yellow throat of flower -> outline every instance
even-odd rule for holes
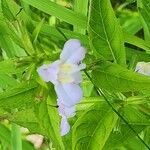
[[[61,64],[59,70],[60,68],[60,73],[58,75],[58,80],[62,83],[69,83],[73,82],[73,77],[72,79],[71,72],[73,71],[74,67],[72,64]]]
[[[71,64],[61,64],[60,67],[60,71],[65,72],[63,73],[68,73],[72,72],[73,68],[73,65]]]

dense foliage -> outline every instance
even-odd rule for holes
[[[137,62],[150,62],[150,0],[50,0],[0,0],[0,122],[0,150],[34,150],[36,149],[27,139],[28,134],[39,134],[44,136],[43,145],[38,149],[43,150],[51,149],[62,150],[146,150],[150,148],[150,73],[144,75],[135,70]],[[38,75],[37,70],[40,66],[46,63],[52,63],[58,60],[65,42],[70,39],[78,39],[87,50],[86,58],[82,62],[86,64],[86,69],[82,72],[83,80],[81,85],[84,95],[82,101],[76,105],[76,115],[68,119],[71,129],[67,135],[61,137],[60,130],[60,125],[61,117],[58,112],[57,97],[53,84],[50,82],[44,82],[42,78]],[[26,128],[30,131],[23,134],[20,130],[21,126]],[[143,70],[149,72],[150,68],[149,65]]]

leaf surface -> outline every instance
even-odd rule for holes
[[[78,14],[73,11],[66,8],[48,0],[22,0],[26,3],[50,15],[52,15],[59,18],[60,19],[67,22],[67,23],[71,23],[70,24],[79,26],[79,25],[83,28],[87,27],[86,26],[86,17],[83,16]]]
[[[118,116],[113,112],[111,108],[107,105],[95,104],[97,105],[95,105],[91,107],[78,119],[73,128],[73,133],[72,137],[73,141],[73,150],[77,150],[81,149],[88,150],[101,150],[105,144],[116,123],[118,119]]]
[[[103,62],[98,65],[100,66],[96,68],[92,73],[93,80],[96,86],[102,88],[112,91],[123,92],[136,91],[149,90],[150,88],[150,77],[148,76],[143,75],[132,71],[120,66],[120,65],[115,64],[108,62],[103,61]]]
[[[114,61],[115,62],[121,65],[125,65],[126,62],[125,55],[124,43],[122,31],[117,19],[115,16],[113,9],[111,5],[110,0],[102,0],[94,1],[96,0],[91,0],[91,4],[90,6],[91,12],[90,10],[89,29],[89,37],[91,45],[97,52],[106,58],[109,58],[111,55],[111,57]]]

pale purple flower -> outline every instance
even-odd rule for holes
[[[67,134],[70,130],[70,126],[67,120],[67,117],[66,116],[62,116],[60,128],[61,128],[61,136],[63,136]]]
[[[150,62],[138,62],[136,66],[135,71],[144,75],[150,75]]]
[[[59,111],[59,115],[62,117],[61,122],[61,126],[60,124],[61,130],[61,136],[62,136],[66,135],[69,131],[70,130],[70,126],[67,120],[68,118],[76,116],[75,115],[75,106],[69,107],[65,106],[59,99],[58,103],[59,109],[58,107]]]
[[[67,123],[67,118],[73,117],[75,114],[75,105],[80,102],[83,96],[82,90],[79,85],[82,81],[82,76],[80,70],[85,69],[86,65],[81,62],[84,59],[86,51],[84,47],[82,47],[80,41],[76,39],[71,39],[66,42],[62,51],[60,55],[60,59],[50,64],[45,64],[38,68],[37,70],[42,79],[46,82],[51,82],[55,85],[54,86],[58,99],[59,113],[62,117],[61,124],[61,135],[64,135],[68,133],[70,129],[70,126],[68,122]]]
[[[61,100],[57,100],[59,101],[57,103],[59,107],[58,111],[59,109],[59,115],[64,116],[68,117],[66,118],[74,117],[75,115],[75,110],[76,112],[75,107],[76,106],[68,107],[61,102]]]

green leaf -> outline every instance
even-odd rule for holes
[[[134,69],[138,62],[143,62],[141,61],[148,62],[149,62],[150,58],[150,55],[148,54],[144,51],[138,50],[131,48],[126,48],[126,53],[128,64],[128,69],[134,70]]]
[[[135,133],[133,133],[133,131],[126,125],[119,125],[118,129],[115,130],[117,131],[112,132],[103,149],[104,150],[112,150],[112,146],[113,148],[113,150],[119,149],[120,150],[120,149],[124,144],[128,142],[128,140],[131,140],[136,137]],[[138,134],[146,127],[144,126],[137,125],[139,126],[137,126],[135,125],[131,126],[135,129]],[[140,141],[137,139],[140,143],[142,141]]]
[[[16,56],[18,56],[18,54],[23,53],[24,55],[24,50],[22,49],[18,49],[17,45],[14,43],[17,43],[18,45],[22,45],[20,39],[16,34],[14,31],[14,27],[11,26],[11,28],[8,24],[9,24],[7,20],[7,24],[6,23],[4,18],[1,18],[1,15],[0,17],[0,40],[1,38],[0,42],[0,46],[6,53],[7,57],[12,58]]]
[[[17,108],[21,108],[27,106],[32,106],[34,104],[35,94],[35,90],[37,86],[37,84],[33,82],[31,83],[21,83],[16,86],[15,86],[12,88],[4,92],[0,93],[0,107],[3,108],[12,109]]]
[[[83,16],[87,17],[88,7],[88,1],[90,0],[83,0],[85,1],[78,0],[74,0],[74,11],[78,13],[79,14],[83,15]],[[81,26],[74,26],[74,31],[82,34],[86,34],[86,28],[84,29],[81,28]]]
[[[10,0],[3,0],[1,1],[5,1],[5,2],[7,6],[7,10],[5,11],[8,11],[13,15],[15,20],[18,19],[19,20],[23,20],[24,22],[28,22],[30,17],[31,16],[27,16],[27,15],[24,10],[24,8],[22,11],[22,6],[18,3],[16,2],[18,1]],[[9,18],[7,19],[11,21]]]
[[[137,73],[122,67],[119,65],[108,62],[102,61],[99,65],[92,73],[93,81],[97,87],[103,88],[112,91],[123,92],[136,91],[149,90],[150,88],[150,77]]]
[[[40,23],[37,25],[32,34],[32,37],[33,43],[37,43],[36,42],[38,38],[39,33],[44,22],[44,19],[42,19]]]
[[[78,104],[76,108],[78,113],[81,113],[79,112],[83,113],[83,111],[87,110],[89,108],[93,105],[99,103],[103,104],[105,102],[104,98],[99,96],[94,96],[96,97],[86,97]]]
[[[135,11],[135,12],[128,9],[120,9],[122,10],[117,10],[118,13],[116,14],[119,15],[119,20],[123,30],[127,33],[131,35],[134,35],[143,28],[142,27],[140,16],[139,13]]]
[[[9,8],[9,7],[6,0],[2,0],[1,4],[2,6],[2,11],[4,15],[8,20],[13,21],[15,20],[15,16],[14,15]]]
[[[20,67],[17,68],[15,64],[15,62],[18,60],[12,59],[6,59],[8,60],[0,61],[0,72],[2,72],[8,74],[13,74],[20,73],[24,70],[23,69],[22,67],[18,68]]]
[[[22,147],[23,145],[22,149],[25,150],[35,150],[34,145],[31,145],[33,144],[28,141],[24,140],[22,140]]]
[[[77,150],[81,149],[88,150],[101,150],[105,144],[110,134],[115,126],[118,119],[118,116],[113,112],[111,108],[107,105],[106,105],[97,104],[90,107],[76,122],[73,127],[73,133],[72,137],[73,143],[73,150]]]
[[[118,149],[123,145],[128,145],[130,140],[134,140],[132,139],[136,137],[136,136],[130,128],[121,120],[121,122],[119,124],[118,130],[115,130],[117,131],[111,133],[111,135],[105,145],[104,150],[111,150],[113,146],[114,149]],[[124,107],[121,108],[120,111],[122,115],[127,121],[138,134],[148,125],[150,124],[150,121],[148,117],[140,112],[137,108],[132,105],[128,105]],[[144,146],[139,139],[135,138],[138,140],[136,142],[142,146]]]
[[[66,40],[62,34],[54,27],[50,26],[46,24],[45,23],[42,27],[41,31],[40,32],[41,35],[44,36],[42,35],[49,37],[54,38],[52,39],[56,38],[57,40],[61,40],[66,41]],[[61,28],[58,29],[69,39],[72,38],[76,38],[80,40],[83,44],[88,45],[89,41],[88,42],[88,37],[85,35],[80,34],[75,32],[72,32],[72,31]],[[37,24],[38,23],[35,23],[35,27]]]
[[[6,53],[9,58],[11,58],[15,57],[15,52],[13,42],[9,36],[5,34],[0,34],[0,40],[1,38],[0,42],[0,46]]]
[[[125,107],[124,107],[120,110],[123,116],[127,121],[129,124],[136,125],[143,125],[141,126],[145,125],[143,126],[150,125],[150,122],[149,117],[148,117],[138,110],[135,106],[129,105]]]
[[[35,114],[39,123],[40,126],[45,133],[47,133],[47,135],[50,139],[54,145],[58,150],[60,149],[62,150],[64,149],[64,145],[63,145],[61,136],[60,135],[60,122],[58,113],[58,109],[57,108],[48,106],[46,102],[44,101],[40,103],[36,106]]]
[[[30,33],[28,31],[27,27],[24,23],[20,23],[18,24],[19,28],[19,29],[21,33],[21,41],[26,52],[30,55],[34,55],[35,51],[31,40]]]
[[[52,15],[64,21],[73,25],[81,26],[82,28],[86,28],[86,17],[83,16],[78,14],[73,11],[66,8],[48,0],[23,0],[23,1],[32,6],[35,7],[40,10],[50,15]]]
[[[0,88],[5,89],[9,87],[11,87],[18,84],[17,80],[16,80],[12,77],[7,74],[6,74],[2,72],[2,74],[0,71]]]
[[[145,130],[144,139],[146,142],[146,143],[150,145],[150,137],[149,139],[150,131],[150,126],[148,126]]]
[[[150,58],[150,55],[143,51],[137,50],[130,48],[126,48],[127,60],[130,60],[128,61],[132,60],[133,56],[136,57],[136,63],[142,61],[149,62]]]
[[[136,36],[134,36],[124,33],[124,39],[126,43],[133,45],[142,49],[146,51],[150,52],[150,48],[149,43],[142,39]]]
[[[24,10],[21,9],[21,8],[15,1],[11,0],[5,0],[7,4],[8,8],[15,17],[16,17],[17,21],[10,22],[12,21],[7,20],[7,18],[4,18],[4,14],[0,15],[0,32],[4,33],[1,35],[0,33],[1,37],[3,35],[7,36],[13,40],[13,44],[15,43],[22,48],[26,48],[26,44],[28,45],[31,43],[28,43],[28,39],[22,39],[24,35],[24,32],[22,36],[20,33],[21,32],[19,28],[21,27],[19,23],[22,21],[23,21],[23,24],[29,24],[29,22],[31,23],[31,20],[29,19],[30,17],[25,14]],[[16,51],[16,47],[15,44],[12,48],[11,52],[15,52]],[[20,49],[19,49],[19,51],[24,51]],[[9,41],[10,41],[9,39],[8,43],[9,45]],[[24,42],[26,42],[25,44],[24,46]],[[31,26],[31,25],[30,23],[30,28]],[[12,45],[11,42],[10,45]],[[30,48],[29,46],[28,49]]]
[[[89,28],[89,35],[91,46],[91,48],[94,48],[97,52],[103,56],[108,59],[111,55],[111,57],[114,61],[115,62],[121,65],[125,65],[126,62],[125,55],[124,43],[122,31],[117,19],[116,18],[110,2],[109,0],[98,0],[100,1],[91,0],[91,4],[90,9],[91,9],[90,13]]]
[[[6,53],[9,58],[11,58],[19,55],[16,55],[24,52],[23,49],[18,49],[18,47],[14,44],[17,43],[18,45],[22,45],[21,41],[20,40],[19,35],[16,35],[15,31],[14,23],[17,24],[15,21],[16,19],[16,15],[20,8],[13,0],[4,0],[1,2],[2,8],[2,14],[0,14],[0,46]],[[24,21],[25,20],[24,18],[26,17],[23,17]],[[12,26],[10,27],[11,24]],[[11,23],[12,21],[12,24]]]
[[[11,146],[12,150],[22,150],[22,144],[21,133],[20,126],[19,126],[16,124],[12,123],[11,134]]]
[[[10,131],[9,130],[5,125],[1,124],[0,125],[0,140],[1,140],[7,143],[7,145],[10,145],[11,141],[10,143]]]
[[[133,138],[128,139],[124,145],[126,149],[135,150],[133,149],[140,150],[147,150],[147,149],[143,143],[140,142],[142,141],[140,141],[135,137]]]
[[[8,147],[10,150],[11,140],[11,132],[5,125],[1,124],[0,125],[0,140],[4,142],[5,143],[7,144],[5,144],[8,150]],[[25,140],[22,140],[22,149],[24,150],[28,150],[26,149],[31,150],[35,150],[34,146],[29,142]]]
[[[145,41],[146,39],[149,43],[150,39],[150,14],[149,13],[150,9],[149,5],[150,7],[150,1],[148,0],[140,0],[140,1],[138,4],[139,9],[138,7],[140,13],[142,17],[142,20],[141,18],[143,25],[144,31]]]
[[[4,18],[0,18],[1,19],[0,22],[0,33],[1,37],[6,36],[6,38],[8,38],[10,42],[10,37],[12,39],[11,42],[12,42],[13,39],[13,42],[20,46],[21,47],[23,47],[21,41],[19,37],[19,33],[18,35],[15,28],[10,22],[6,21],[6,23]],[[11,52],[15,52],[14,46],[13,45],[12,49],[7,49]],[[6,46],[2,48],[4,48],[8,45],[3,45]],[[13,43],[10,43],[11,46],[12,44]],[[2,42],[4,41],[5,42],[3,39]],[[3,46],[2,43],[1,45]],[[9,43],[7,44],[9,45]]]
[[[135,2],[137,0],[126,0],[126,2],[131,3]]]
[[[37,133],[45,136],[51,140],[55,147],[59,150],[63,150],[64,148],[60,134],[59,126],[60,126],[58,111],[59,110],[55,107],[52,107],[47,104],[46,101],[42,101],[44,102],[39,102],[39,103],[35,105],[35,109],[27,109],[22,111],[16,112],[13,116],[9,118],[9,120],[18,124],[21,126],[28,128],[31,133]]]
[[[28,128],[31,134],[33,133],[37,133],[40,134],[45,135],[44,131],[41,129],[38,121],[35,115],[34,109],[32,108],[24,110],[23,110],[16,112],[11,116],[7,119],[10,119],[8,120],[15,123],[21,126]]]

